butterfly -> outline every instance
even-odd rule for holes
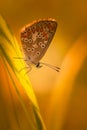
[[[22,28],[21,33],[20,31],[20,36],[22,48],[23,52],[25,56],[25,60],[27,65],[31,64],[30,63],[35,65],[38,68],[42,67],[42,64],[47,66],[57,71],[58,72],[60,68],[46,63],[40,62],[41,58],[43,57],[47,50],[52,40],[57,28],[57,23],[55,19],[49,18],[47,19],[42,19],[36,20]]]

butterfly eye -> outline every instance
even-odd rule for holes
[[[38,55],[40,55],[40,52],[38,51],[35,53]]]

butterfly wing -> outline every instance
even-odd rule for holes
[[[35,64],[39,62],[39,60],[43,57],[51,42],[51,40],[52,40],[56,30],[57,26],[57,22],[53,19],[49,18],[51,19],[46,19],[35,21],[32,23],[28,25],[24,28],[22,29],[21,34],[21,41],[23,50],[26,58],[28,58],[30,61],[31,62]]]

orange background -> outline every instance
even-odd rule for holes
[[[61,127],[62,130],[86,130],[87,128],[87,32],[87,18],[87,1],[85,0],[42,0],[44,1],[38,0],[2,0],[0,3],[0,12],[5,18],[9,24],[15,35],[19,43],[20,43],[20,29],[26,24],[40,18],[46,18],[51,17],[57,20],[58,24],[58,27],[56,33],[52,42],[48,50],[42,60],[42,61],[55,65],[59,66],[62,70],[58,73],[46,67],[44,67],[38,70],[35,68],[33,68],[29,75],[32,85],[36,93],[38,102],[41,110],[41,113],[46,125],[49,130],[53,129],[56,130]],[[51,114],[48,114],[48,112],[51,107]],[[49,122],[50,117],[51,115],[52,120],[52,124],[50,120]],[[49,102],[50,97],[51,97],[51,101]],[[53,92],[51,96],[50,95],[51,92]],[[51,106],[49,109],[49,105]]]

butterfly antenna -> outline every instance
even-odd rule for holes
[[[51,68],[57,71],[58,73],[60,69],[60,68],[56,66],[51,65],[47,63],[40,62],[40,64],[42,64]]]

